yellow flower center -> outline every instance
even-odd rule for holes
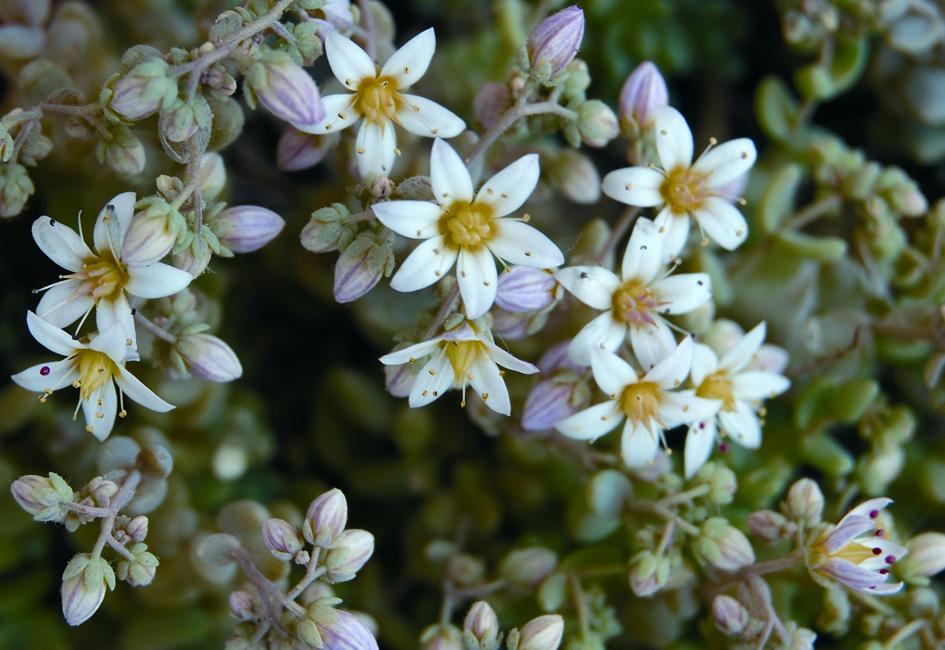
[[[129,279],[126,267],[121,262],[117,261],[111,253],[107,253],[99,257],[90,257],[85,261],[81,270],[66,277],[80,280],[90,286],[92,296],[97,300],[104,298],[113,298],[123,291]]]
[[[696,395],[707,399],[720,400],[723,404],[723,410],[730,411],[734,411],[736,407],[733,385],[731,379],[726,372],[720,371],[706,377],[696,391]]]
[[[353,107],[370,122],[377,123],[392,119],[403,100],[398,92],[398,82],[392,77],[370,77],[364,79],[360,82],[357,90],[354,95]]]
[[[496,227],[493,217],[494,211],[492,207],[484,203],[471,203],[464,201],[453,202],[445,211],[439,222],[439,230],[444,237],[447,245],[453,249],[462,248],[477,250],[496,235]]]
[[[80,397],[83,401],[88,399],[111,379],[117,372],[117,366],[106,354],[97,351],[84,349],[77,352],[76,357],[76,365],[79,375],[77,382],[80,393]]]
[[[653,297],[652,291],[639,280],[633,279],[624,284],[612,296],[612,311],[616,319],[626,323],[635,325],[654,324],[655,320],[650,312],[658,308],[661,303]]]
[[[658,384],[651,382],[640,382],[626,387],[620,397],[620,407],[623,412],[630,420],[647,424],[654,421],[658,421],[658,412],[660,400],[660,390]]]
[[[660,188],[661,195],[665,202],[675,214],[683,214],[691,212],[699,208],[705,200],[712,195],[705,186],[707,175],[694,172],[690,167],[681,166],[674,169],[667,174]]]
[[[446,354],[454,373],[454,381],[460,384],[464,383],[469,375],[469,372],[478,355],[483,352],[483,345],[478,341],[472,341],[451,341],[446,343]]]

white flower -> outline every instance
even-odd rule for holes
[[[707,345],[696,343],[690,378],[698,396],[718,401],[720,408],[717,415],[695,423],[690,427],[685,444],[685,473],[687,478],[692,477],[709,457],[719,430],[746,448],[755,449],[761,445],[761,423],[757,414],[762,408],[764,400],[785,392],[790,386],[790,381],[776,371],[771,371],[759,366],[759,355],[766,332],[766,326],[763,322],[734,342],[721,357]]]
[[[25,389],[41,393],[43,402],[55,391],[70,385],[79,389],[79,405],[83,411],[87,425],[86,430],[101,440],[106,438],[112,430],[116,414],[125,417],[123,395],[154,411],[165,412],[174,408],[151,391],[124,367],[128,351],[124,334],[119,323],[94,336],[86,344],[76,340],[70,335],[31,312],[27,313],[28,328],[36,340],[51,351],[64,356],[63,360],[37,364],[13,376],[12,380]]]
[[[650,369],[676,346],[675,337],[662,315],[688,313],[709,300],[711,291],[709,275],[702,273],[670,275],[661,255],[661,238],[653,222],[641,218],[635,225],[622,260],[620,276],[600,266],[579,266],[562,269],[556,273],[557,280],[582,302],[593,308],[605,311],[585,325],[570,344],[569,353],[575,362],[588,365],[593,349],[615,352],[628,335],[634,354],[644,369]]]
[[[333,74],[352,94],[331,94],[321,98],[327,115],[322,121],[303,130],[310,133],[325,134],[342,130],[363,118],[356,140],[356,159],[361,176],[388,174],[392,167],[397,150],[394,122],[417,136],[453,138],[464,130],[465,124],[462,119],[433,101],[403,92],[425,74],[435,50],[435,31],[431,28],[416,36],[391,55],[382,68],[378,69],[367,53],[352,41],[336,32],[326,34],[325,51]]]
[[[430,357],[417,375],[409,395],[410,407],[419,407],[430,403],[451,388],[461,389],[465,398],[466,385],[470,385],[490,409],[504,415],[510,415],[510,402],[508,392],[499,366],[525,374],[537,373],[539,368],[515,357],[497,346],[488,332],[480,332],[467,322],[462,326],[431,339],[385,355],[379,359],[384,365],[398,365],[412,363],[421,358]]]
[[[95,307],[97,328],[101,333],[117,322],[121,325],[129,346],[134,347],[136,338],[131,306],[127,297],[157,298],[173,295],[189,285],[193,278],[189,273],[160,262],[133,267],[122,262],[122,245],[134,213],[135,193],[127,192],[113,198],[98,215],[93,231],[94,253],[87,245],[80,234],[47,216],[40,217],[31,226],[35,242],[46,255],[69,273],[61,276],[61,281],[48,286],[36,310],[40,317],[59,327],[64,327],[85,316]]]
[[[665,206],[654,221],[665,238],[663,254],[665,260],[675,256],[684,248],[689,233],[690,217],[695,220],[704,234],[727,250],[735,249],[746,239],[748,230],[745,218],[721,192],[727,184],[746,173],[754,164],[757,154],[753,141],[744,137],[708,148],[693,164],[693,141],[692,134],[683,116],[673,107],[663,107],[655,114],[654,121],[657,152],[662,168],[633,167],[612,171],[603,179],[602,190],[610,197],[625,204],[642,207]]]
[[[592,370],[596,383],[609,399],[565,419],[557,424],[557,429],[566,436],[581,440],[595,440],[626,420],[621,439],[621,454],[628,467],[640,468],[651,462],[657,455],[664,431],[689,422],[707,417],[718,409],[717,402],[696,396],[695,391],[678,389],[689,373],[693,355],[693,341],[687,336],[672,352],[641,377],[626,361],[613,353],[596,350],[591,355]]]
[[[436,202],[418,201],[392,201],[374,204],[372,208],[383,225],[406,237],[425,240],[405,260],[390,282],[395,290],[407,292],[422,289],[439,280],[456,262],[459,287],[467,317],[474,320],[486,313],[494,302],[497,288],[497,271],[493,256],[509,264],[544,269],[560,266],[564,260],[562,253],[552,241],[536,229],[517,219],[505,218],[524,204],[535,188],[540,174],[538,155],[534,154],[523,156],[493,176],[474,195],[472,180],[461,158],[444,140],[436,139],[433,145],[431,156],[431,183]]]

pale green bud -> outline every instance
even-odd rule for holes
[[[177,82],[168,76],[169,66],[163,59],[155,58],[140,63],[122,76],[114,84],[108,107],[123,118],[132,121],[140,120],[156,112],[163,107],[168,108],[177,95]]]
[[[68,511],[63,505],[75,501],[74,491],[58,474],[49,473],[47,478],[36,475],[28,475],[18,478],[11,486],[11,492],[18,505],[27,512],[32,515],[34,520],[40,522],[53,522],[62,523]]]
[[[65,568],[62,578],[61,592],[62,610],[64,618],[69,625],[76,626],[86,621],[97,611],[104,599],[106,590],[113,590],[115,586],[115,574],[109,563],[101,557],[94,558],[87,552],[73,557]]]
[[[701,526],[701,536],[694,542],[693,551],[700,562],[717,570],[727,572],[734,572],[755,562],[755,556],[750,543],[743,533],[729,524],[724,518],[710,518]]]
[[[660,591],[666,584],[669,578],[671,566],[670,560],[662,556],[649,551],[643,551],[636,554],[632,560],[629,575],[629,583],[634,594],[640,597],[648,597]]]
[[[583,103],[578,110],[578,116],[577,127],[583,142],[588,146],[598,148],[604,147],[619,134],[619,121],[613,110],[599,100],[590,100]]]
[[[126,549],[134,556],[133,560],[122,558],[117,565],[117,572],[118,578],[125,581],[133,587],[146,586],[153,581],[159,561],[157,557],[147,550],[147,545],[142,543],[136,543]]]
[[[350,529],[344,531],[325,556],[324,565],[327,569],[324,580],[329,583],[345,582],[354,578],[357,573],[370,558],[374,550],[374,538],[372,534],[366,531],[358,529]]]
[[[23,209],[27,201],[35,190],[33,183],[25,167],[18,164],[8,164],[0,168],[0,217],[10,217],[18,215]]]
[[[99,142],[96,150],[98,159],[119,175],[133,176],[143,171],[146,160],[144,147],[141,141],[132,134],[131,130],[125,127],[118,127],[112,131],[110,139],[106,139]]]
[[[303,247],[315,253],[320,253],[346,249],[353,239],[356,231],[354,226],[347,223],[347,218],[350,214],[346,207],[338,202],[329,207],[325,207],[313,212],[309,221],[301,233],[301,242]]]
[[[802,478],[792,485],[782,506],[782,510],[786,516],[806,526],[812,526],[821,522],[824,505],[824,497],[816,482],[808,478]]]

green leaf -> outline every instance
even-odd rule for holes
[[[796,121],[798,105],[787,86],[779,79],[775,77],[767,77],[759,84],[755,98],[755,110],[760,126],[767,136],[773,140],[780,141],[788,138]]]
[[[838,260],[844,257],[847,251],[847,242],[837,237],[827,236],[823,237],[811,235],[796,231],[787,231],[777,235],[776,240],[779,248],[788,253],[803,258],[821,262],[830,262]]]
[[[801,166],[793,164],[787,164],[776,171],[772,176],[758,204],[758,217],[762,230],[767,233],[773,233],[779,231],[784,221],[794,212],[796,192],[803,177]]]

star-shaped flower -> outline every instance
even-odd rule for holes
[[[653,222],[641,218],[635,225],[622,260],[620,276],[600,266],[578,266],[561,269],[555,274],[558,282],[582,302],[593,308],[605,312],[588,322],[572,341],[569,352],[576,362],[587,365],[594,349],[615,352],[628,335],[634,354],[644,369],[649,369],[676,347],[675,337],[662,316],[690,312],[709,300],[711,293],[710,280],[707,274],[697,273],[672,275],[664,263],[661,252],[662,240]]]
[[[55,391],[70,385],[79,389],[79,404],[76,409],[82,408],[86,422],[86,430],[102,441],[112,430],[116,414],[124,418],[123,395],[154,411],[165,412],[175,408],[155,394],[124,368],[128,353],[125,335],[119,323],[114,323],[107,329],[93,336],[86,342],[80,342],[64,331],[42,319],[32,312],[27,313],[27,325],[34,338],[52,352],[62,355],[66,359],[38,364],[12,376],[13,381],[25,389],[41,393],[43,402]]]
[[[708,148],[693,164],[693,136],[685,119],[676,109],[667,106],[659,109],[654,118],[656,146],[661,168],[631,167],[613,171],[604,178],[602,188],[605,194],[625,204],[641,207],[664,206],[654,221],[665,238],[663,250],[664,260],[679,255],[687,240],[690,228],[690,218],[695,220],[706,237],[728,250],[737,248],[747,237],[748,227],[742,214],[721,191],[727,184],[746,173],[754,165],[757,155],[753,141],[744,137]]]
[[[397,151],[395,123],[414,134],[427,137],[454,137],[464,130],[465,122],[449,110],[430,100],[404,92],[408,87],[416,83],[426,72],[435,50],[435,31],[431,28],[416,36],[391,55],[382,68],[377,67],[366,52],[351,40],[335,32],[328,33],[325,40],[325,51],[333,74],[352,93],[327,95],[321,99],[327,115],[322,121],[303,130],[320,135],[335,132],[362,121],[356,140],[356,160],[361,177],[389,174]]]
[[[467,317],[474,320],[486,313],[494,302],[497,288],[497,271],[494,257],[510,264],[543,269],[559,267],[564,261],[562,253],[550,239],[521,220],[509,218],[531,195],[539,179],[539,160],[537,154],[527,154],[497,173],[474,194],[472,180],[462,159],[444,140],[436,139],[431,156],[431,183],[436,202],[418,201],[392,201],[374,204],[373,211],[383,225],[406,237],[425,240],[404,261],[390,283],[395,290],[407,292],[422,289],[439,280],[456,262],[459,287]]]

